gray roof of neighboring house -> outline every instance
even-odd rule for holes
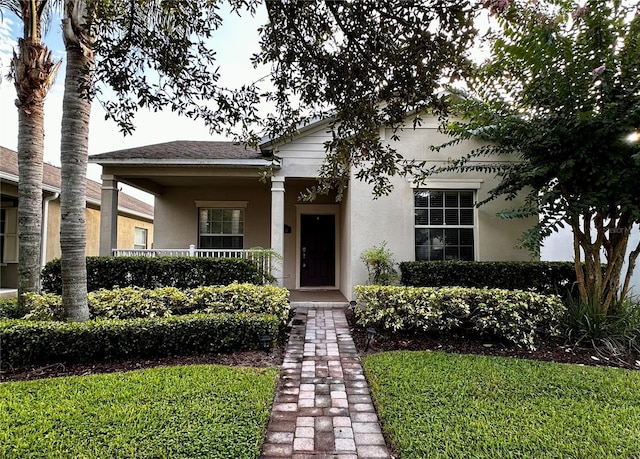
[[[118,206],[120,211],[129,212],[142,215],[153,220],[154,210],[153,206],[124,193],[118,193],[119,201]],[[18,161],[17,152],[7,148],[0,146],[0,172],[14,177],[17,182],[18,172]],[[61,171],[59,167],[44,163],[43,168],[43,188],[59,192],[61,188]],[[101,184],[87,178],[86,185],[86,193],[87,201],[100,204],[101,199]]]
[[[102,164],[114,161],[120,161],[141,163],[151,161],[163,163],[190,162],[202,162],[206,163],[217,160],[264,160],[263,155],[258,151],[233,142],[217,141],[174,141],[170,142],[148,145],[98,154],[90,155],[90,162]]]

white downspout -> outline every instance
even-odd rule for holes
[[[52,195],[47,197],[43,197],[43,201],[41,233],[41,266],[44,267],[46,263],[47,237],[48,229],[48,221],[49,201],[55,200],[59,198],[60,194],[59,192],[56,192]]]

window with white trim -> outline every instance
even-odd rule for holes
[[[244,236],[244,209],[240,208],[198,208],[199,222],[199,248],[210,249],[242,249]]]
[[[134,229],[134,249],[147,249],[148,234],[148,230],[146,228],[136,227]]]
[[[433,190],[419,189],[414,191],[415,217],[415,260],[474,260],[474,227],[475,223],[474,200],[474,192],[467,190]]]

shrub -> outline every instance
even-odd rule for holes
[[[91,318],[112,319],[123,319],[161,317],[167,317],[173,315],[182,315],[194,312],[218,313],[223,312],[233,313],[240,312],[276,315],[282,323],[286,322],[289,312],[288,290],[271,285],[259,286],[251,284],[234,284],[229,285],[201,287],[182,291],[174,287],[165,287],[151,290],[134,287],[117,288],[109,290],[103,289],[87,294]],[[25,303],[29,313],[23,317],[27,320],[64,320],[64,312],[60,296],[48,293],[40,295],[30,292],[25,298]]]
[[[128,287],[109,290],[101,289],[88,295],[88,301],[91,317],[95,318],[114,319],[144,318],[151,317],[165,317],[171,315],[173,311],[182,309],[187,301],[187,295],[182,291],[174,287],[166,287],[150,290],[137,287]]]
[[[277,316],[262,314],[236,314],[194,314],[164,318],[155,318],[120,320],[99,320],[82,323],[74,323],[47,321],[0,320],[0,337],[3,361],[15,366],[32,364],[90,362],[121,358],[144,357],[156,357],[218,352],[240,349],[260,349],[263,345],[261,338],[266,335],[277,337],[279,324]]]
[[[288,299],[289,293],[286,289],[270,285],[258,286],[247,284],[231,284],[227,286],[215,286],[201,287],[191,290],[187,294],[190,307],[207,312],[244,312],[273,314],[279,318],[282,323],[286,322],[289,314],[290,305]]]
[[[398,279],[398,274],[395,268],[396,264],[393,259],[393,255],[386,247],[386,241],[379,246],[375,246],[365,250],[361,253],[360,258],[365,264],[367,268],[369,284],[378,285],[391,285],[396,283]]]
[[[482,335],[491,335],[533,350],[541,337],[559,335],[561,319],[565,311],[562,301],[556,296],[547,295],[515,290],[466,288],[459,287],[439,288],[356,286],[356,297],[359,305],[354,312],[359,325],[367,327],[378,327],[389,331],[412,330],[421,332],[457,330],[471,330]]]
[[[65,316],[61,296],[50,293],[39,294],[32,292],[26,292],[24,295],[24,306],[29,312],[22,318],[26,320],[43,321],[49,320],[63,321]]]
[[[564,325],[566,335],[570,343],[578,345],[587,343],[594,347],[603,357],[611,359],[622,359],[625,353],[635,352],[640,355],[640,300],[636,297],[617,302],[605,315],[601,312],[599,304],[586,304],[578,299],[571,298],[567,303],[568,307]]]
[[[176,257],[87,257],[87,287],[89,292],[101,289],[110,289],[114,287],[137,287],[150,289],[160,287],[193,288],[203,285],[227,285],[234,282],[244,283],[246,282],[260,284],[262,280],[255,262],[247,259],[231,258]],[[44,292],[61,294],[62,288],[60,259],[48,262],[42,272],[42,287]]]
[[[497,288],[515,290],[528,290],[546,294],[559,294],[564,296],[575,287],[576,278],[574,262],[480,262],[458,261],[414,261],[400,263],[402,285],[418,287],[432,287],[453,286],[487,288]]]
[[[0,300],[0,319],[17,319],[23,317],[28,311],[24,306],[20,306],[16,298],[6,299]]]

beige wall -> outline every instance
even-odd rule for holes
[[[126,249],[130,249],[134,248],[134,239],[135,227],[147,228],[148,232],[148,247],[150,248],[153,241],[153,223],[147,219],[139,218],[133,218],[123,214],[118,214],[118,248]],[[60,205],[60,201],[56,200],[49,203],[48,227],[46,255],[46,261],[61,257],[60,242],[60,226],[61,222]],[[88,256],[99,256],[100,227],[100,210],[94,206],[91,205],[86,208],[86,247],[85,254]]]
[[[48,207],[45,261],[47,262],[60,257],[60,226],[61,222],[60,199],[49,201]],[[121,213],[118,217],[118,248],[134,248],[135,227],[147,228],[148,233],[148,247],[153,243],[153,222],[148,219],[135,217]],[[97,256],[99,252],[100,210],[95,206],[91,205],[86,208],[86,228],[87,232],[86,251],[86,256]],[[0,267],[0,286],[4,288],[17,288],[17,263],[9,263]],[[2,182],[2,194],[9,196],[17,196],[17,187]]]
[[[367,275],[365,266],[360,259],[360,254],[363,250],[386,241],[397,262],[415,260],[414,191],[411,180],[404,177],[391,178],[395,190],[389,195],[374,199],[371,186],[357,180],[352,173],[350,184],[340,208],[341,227],[338,235],[342,252],[340,259],[340,289],[347,298],[351,298],[353,286],[366,282]],[[532,257],[527,251],[516,248],[517,241],[522,232],[535,224],[537,219],[519,220],[502,220],[495,214],[509,206],[518,206],[519,200],[508,202],[502,201],[493,201],[476,210],[475,259],[484,261],[501,260],[528,260]],[[443,144],[448,138],[437,131],[437,120],[426,118],[421,128],[404,130],[400,135],[401,141],[391,141],[392,133],[389,129],[380,132],[383,137],[407,159],[427,160],[432,165],[442,164],[450,158],[461,157],[479,144],[475,142],[464,142],[438,152],[432,152],[429,146]],[[278,154],[283,158],[280,174],[287,177],[310,174],[309,170],[317,170],[324,153],[323,142],[328,139],[322,128],[318,128],[279,148]],[[436,176],[420,187],[435,189],[474,189],[477,199],[481,200],[488,196],[488,191],[500,182],[491,175],[479,173],[451,173]],[[285,237],[285,275],[294,276],[296,268],[296,252],[295,237]],[[298,192],[287,178],[286,193],[286,220],[291,216],[294,195]],[[295,285],[287,278],[286,286]]]
[[[155,204],[155,248],[188,248],[190,244],[198,244],[197,212],[196,201],[246,202],[244,245],[245,249],[257,246],[268,248],[271,243],[270,225],[271,215],[271,193],[269,184],[263,184],[254,179],[241,179],[234,185],[195,187],[179,187],[167,188],[163,195],[156,197]],[[315,184],[315,180],[305,179],[287,179],[285,183],[285,205],[284,224],[291,228],[291,233],[284,233],[284,261],[283,272],[285,288],[296,289],[298,248],[298,220],[297,205],[307,205],[306,212],[313,212],[313,206],[336,205],[334,196],[320,196],[313,204],[303,203],[299,199],[301,193]],[[335,269],[338,273],[342,271],[342,264]],[[343,218],[338,214],[338,222]]]
[[[257,246],[264,247],[270,247],[270,208],[271,204],[270,185],[260,183],[255,177],[250,179],[239,179],[234,186],[228,185],[216,185],[212,181],[211,185],[196,187],[179,187],[167,188],[165,193],[155,199],[155,224],[154,248],[188,248],[190,244],[198,245],[198,217],[196,201],[246,201],[244,245],[248,248]]]
[[[350,230],[352,234],[348,257],[352,261],[350,286],[366,283],[367,275],[366,268],[359,258],[363,250],[386,241],[397,262],[415,260],[414,191],[410,178],[396,177],[390,179],[395,188],[390,195],[373,200],[372,187],[352,177],[347,203],[350,209]],[[531,259],[531,253],[515,246],[522,233],[537,222],[536,218],[505,220],[497,217],[496,213],[508,207],[517,206],[522,200],[509,201],[495,200],[476,209],[475,259],[481,261],[522,261]],[[437,153],[430,151],[430,145],[438,145],[446,141],[446,137],[436,131],[436,126],[427,124],[424,128],[401,132],[401,141],[392,143],[405,158],[426,159],[432,160],[433,164],[441,164],[449,158],[459,157],[479,144],[467,142]],[[436,175],[419,188],[444,189],[475,189],[477,201],[488,197],[488,192],[500,182],[490,174],[476,173],[450,173]],[[385,134],[390,139],[391,133],[387,130]],[[343,292],[348,299],[351,292]]]
[[[154,241],[154,228],[153,223],[145,220],[138,219],[123,215],[118,215],[118,249],[134,249],[135,231],[135,227],[147,229],[147,248],[152,248]],[[96,256],[99,252],[99,225],[96,228],[96,238],[92,245],[92,249]]]

